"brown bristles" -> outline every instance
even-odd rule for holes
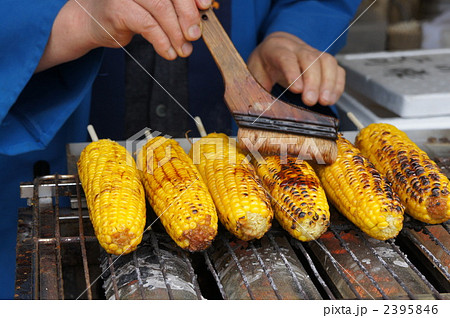
[[[315,137],[296,135],[256,129],[243,128],[239,128],[238,133],[238,145],[242,150],[249,151],[257,158],[258,154],[271,155],[280,155],[282,156],[287,154],[298,157],[299,159],[312,161],[318,164],[331,164],[336,160],[337,154],[337,148],[336,141],[332,140]]]

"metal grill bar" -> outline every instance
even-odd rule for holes
[[[116,277],[114,263],[110,254],[107,254],[108,264],[108,268],[110,272],[112,281],[115,298],[117,300],[121,299],[120,298],[117,283],[117,279]]]
[[[226,239],[222,236],[221,237],[221,238],[223,242],[233,259],[236,264],[244,283],[247,289],[247,291],[251,299],[254,300],[255,298],[252,291],[251,292],[250,286],[248,280],[240,263],[234,251],[231,247]]]
[[[61,243],[80,243],[80,245],[82,240],[79,236],[73,237],[75,236],[70,236],[66,237],[61,237],[60,240]],[[56,240],[56,238],[37,238],[36,241],[41,244],[55,244]],[[83,240],[85,242],[94,242],[98,241],[96,237],[94,236],[85,236]]]
[[[448,224],[446,223],[448,222],[442,224],[442,225],[446,230],[450,235],[450,228]]]
[[[437,299],[443,299],[439,292],[434,288],[434,287],[424,276],[410,261],[406,256],[395,244],[392,239],[387,240],[387,241],[392,247],[402,258],[410,267],[422,280],[426,285],[432,292],[434,297]]]
[[[302,244],[298,242],[299,243],[295,245],[300,250],[302,254],[306,259],[315,276],[318,280],[320,284],[325,291],[327,295],[331,300],[335,300],[336,299],[326,283],[325,282],[319,273],[308,252],[307,252]]]
[[[302,297],[307,300],[309,298],[302,287],[300,283],[291,266],[287,260],[284,254],[281,250],[277,243],[276,243],[274,238],[272,234],[268,234],[268,237],[271,244],[282,259],[288,271],[293,279],[298,290]]]
[[[87,296],[90,301],[92,298],[92,294],[88,264],[86,248],[85,242],[87,238],[84,233],[83,217],[82,212],[81,204],[78,204],[78,208],[79,238],[80,245],[82,257],[84,275],[87,288]],[[80,183],[77,175],[75,178],[77,198],[78,203],[81,203],[81,198]],[[96,240],[96,237],[90,237],[91,239]]]
[[[260,255],[254,246],[254,244],[252,243],[250,243],[250,249],[251,247],[253,253],[256,257],[263,270],[264,273],[268,279],[269,282],[278,300],[282,300],[282,296],[280,295],[276,286],[270,273],[267,269]]]
[[[353,284],[350,281],[346,274],[341,270],[341,266],[333,256],[331,253],[325,246],[320,239],[317,240],[313,242],[318,245],[321,249],[329,258],[334,267],[342,278],[343,278],[345,282],[352,292],[353,292],[357,299],[362,299],[362,297],[355,288]],[[300,245],[300,242],[294,241],[294,243],[296,246]]]
[[[186,254],[186,252],[183,252],[182,255],[184,260],[187,265],[189,273],[190,279],[191,277],[191,283],[193,284],[196,295],[199,300],[203,299],[201,293],[200,288],[198,284],[197,277],[190,261]]]
[[[143,281],[142,281],[140,269],[136,254],[136,251],[133,251],[133,261],[136,274],[138,282],[139,295],[140,295],[141,300],[143,300],[145,299],[145,295],[143,287]]]
[[[447,278],[448,279],[450,280],[450,275],[448,272],[442,265],[439,261],[433,254],[433,253],[417,240],[412,234],[407,231],[403,231],[402,233],[404,234],[420,248],[427,256],[431,258],[433,262],[444,274]]]
[[[446,248],[440,240],[433,235],[434,234],[430,232],[427,227],[424,227],[423,230],[424,233],[430,237],[432,241],[436,243],[439,247],[441,247],[444,252],[448,255],[450,255],[450,251]],[[448,276],[447,278],[449,278]]]
[[[154,249],[159,262],[161,271],[164,281],[169,297],[170,300],[174,300],[174,296],[170,285],[167,278],[167,272],[164,259],[162,257],[161,251],[160,251],[156,237],[153,231],[150,231],[152,245]]]
[[[40,285],[39,266],[38,262],[39,258],[39,243],[37,239],[39,231],[39,210],[38,179],[34,179],[33,196],[33,211],[32,232],[32,236],[34,239],[34,251],[32,259],[32,265],[35,281],[34,279],[33,294],[33,299],[39,299],[39,287]]]
[[[341,245],[358,265],[364,273],[380,293],[382,295],[383,299],[389,299],[389,298],[373,277],[362,263],[356,256],[352,250],[348,247],[348,245],[342,238],[335,230],[331,228],[330,230],[339,241]],[[371,297],[373,296],[369,294]]]
[[[64,291],[63,280],[62,269],[61,246],[61,239],[59,214],[59,175],[55,174],[55,193],[56,191],[55,200],[55,210],[54,208],[55,214],[55,235],[56,243],[57,265],[57,269],[58,293],[59,299],[64,299]]]
[[[210,271],[213,276],[216,283],[219,289],[221,295],[224,300],[228,300],[228,298],[224,290],[224,288],[221,282],[217,272],[212,263],[209,255],[207,251],[204,251],[203,254],[205,261],[209,271]]]

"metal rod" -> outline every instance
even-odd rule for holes
[[[325,291],[327,295],[331,300],[335,300],[336,299],[326,283],[325,282],[319,273],[309,254],[301,243],[298,243],[295,247],[299,248],[303,255],[307,260],[315,276],[318,280],[320,284]]]
[[[115,298],[115,300],[119,300],[120,299],[115,272],[114,262],[112,260],[111,254],[107,254],[108,264],[108,269],[110,270],[113,287]]]
[[[431,231],[430,233],[429,229],[426,227],[423,228],[424,233],[430,237],[433,242],[434,242],[440,247],[444,250],[447,255],[450,255],[450,251],[448,250],[446,246],[444,246],[440,240],[434,236],[434,235]]]
[[[212,274],[216,282],[222,297],[224,300],[228,300],[228,298],[224,290],[224,288],[221,282],[217,272],[214,267],[209,256],[208,252],[204,251],[203,253],[207,266],[209,270]]]
[[[62,237],[60,238],[60,242],[64,244],[76,243],[80,243],[81,240],[79,236],[72,236],[70,237]],[[41,244],[53,244],[56,242],[56,238],[37,238],[37,242]],[[98,242],[98,239],[94,236],[85,236],[84,241],[89,242]]]
[[[251,243],[249,244],[252,250],[254,255],[255,255],[267,278],[278,300],[282,300],[283,299],[281,295],[279,294],[278,289],[276,286],[270,273],[267,269],[260,255],[254,246],[254,245],[255,244]]]
[[[139,293],[141,298],[141,300],[145,300],[145,295],[143,286],[143,282],[141,276],[139,265],[137,258],[136,251],[133,251],[133,259],[135,271],[137,276]]]
[[[81,205],[82,204],[78,204],[78,212],[79,234],[79,239],[82,257],[83,267],[85,282],[87,289],[87,296],[90,301],[92,298],[92,293],[90,279],[89,269],[85,242],[87,238],[84,234],[84,228],[82,210]],[[80,183],[77,176],[75,176],[75,180],[77,197],[78,203],[82,202],[81,201],[81,196]],[[97,238],[93,237],[95,240]]]
[[[221,238],[227,248],[233,259],[240,273],[243,280],[244,284],[251,299],[254,300],[255,298],[250,288],[250,286],[247,278],[244,272],[243,268],[238,259],[236,255],[226,239],[222,236],[221,237]]]
[[[34,201],[33,208],[32,232],[32,236],[34,240],[34,248],[35,252],[32,257],[32,268],[34,272],[34,279],[35,277],[34,283],[33,298],[36,300],[40,299],[39,294],[40,296],[39,285],[40,287],[39,264],[38,265],[39,257],[39,244],[38,240],[39,234],[39,218],[40,206],[38,198],[38,194],[39,180],[37,177],[34,181],[33,196],[32,200]]]
[[[434,288],[434,287],[425,277],[410,261],[402,251],[394,244],[393,239],[386,240],[393,248],[402,258],[410,267],[423,281],[432,292],[432,293],[435,298],[440,300],[443,299],[439,292]]]
[[[289,262],[288,261],[278,245],[275,241],[274,236],[273,238],[272,234],[268,233],[268,237],[271,244],[274,248],[283,261],[288,271],[293,279],[298,290],[301,296],[302,297],[307,300],[309,298],[304,290],[301,285]]]
[[[417,299],[411,291],[394,271],[388,264],[379,254],[375,249],[374,247],[370,245],[365,235],[360,235],[360,237],[362,237],[365,244],[377,258],[391,275],[392,275],[397,282],[407,294],[410,299],[415,300]]]
[[[381,288],[373,277],[362,263],[348,246],[348,245],[342,238],[334,229],[330,229],[330,230],[339,241],[341,246],[346,250],[361,269],[380,293],[382,295],[383,299],[389,299],[389,298]],[[373,296],[369,294],[371,297]]]
[[[422,244],[410,233],[407,231],[402,231],[402,234],[406,235],[408,238],[428,256],[432,259],[432,261],[443,273],[446,277],[446,278],[450,280],[450,275],[447,270],[435,256]]]
[[[199,300],[203,299],[202,296],[199,285],[198,286],[197,276],[188,257],[187,258],[187,253],[183,251],[182,253],[183,257],[184,260],[188,268],[188,271],[191,279],[191,283],[193,284],[196,295]]]
[[[63,276],[62,268],[61,245],[61,239],[60,241],[61,235],[60,231],[59,210],[59,181],[58,179],[59,177],[57,173],[55,176],[55,229],[56,249],[58,269],[57,274],[58,289],[59,299],[64,300],[64,293]]]
[[[450,228],[448,224],[448,222],[443,223],[442,225],[446,230],[450,235]]]
[[[164,259],[163,259],[160,251],[155,233],[151,230],[150,229],[151,241],[157,257],[160,264],[160,267],[166,287],[169,297],[170,300],[173,300],[174,298],[172,290],[168,281],[167,276],[166,268]]]

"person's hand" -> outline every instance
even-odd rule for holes
[[[248,61],[248,68],[258,81],[266,90],[270,91],[275,83],[277,83],[286,88],[295,81],[295,83],[288,89],[294,93],[302,93],[302,100],[307,106],[312,106],[318,103],[325,106],[334,104],[343,93],[345,84],[345,72],[343,68],[338,65],[336,59],[326,52],[320,57],[321,52],[313,48],[297,37],[291,34],[284,32],[275,32],[266,37],[264,41],[253,51]]]
[[[135,34],[140,34],[153,45],[156,52],[165,59],[172,60],[178,56],[183,57],[189,56],[193,50],[190,42],[199,39],[201,35],[199,10],[207,9],[211,4],[211,0],[76,0],[69,0],[59,12],[54,22],[50,38],[43,56],[39,65],[37,71],[78,58],[97,47],[118,47],[127,45]]]

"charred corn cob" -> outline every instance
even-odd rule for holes
[[[403,225],[403,219],[404,207],[401,203],[399,197],[393,191],[388,181],[385,176],[380,174],[369,160],[363,156],[359,150],[343,137],[339,136],[337,140],[338,152],[337,160],[332,165],[317,165],[316,170],[330,202],[345,216],[365,233],[374,238],[381,240],[385,240],[397,236]]]
[[[133,159],[126,149],[115,142],[110,140],[100,140],[91,143],[82,151],[78,164],[78,173],[85,193],[90,216],[96,235],[101,246],[109,253],[120,255],[133,251],[141,241],[146,219],[145,198],[145,192]]]
[[[375,166],[380,172],[384,173],[392,184],[394,191],[398,193],[402,202],[406,207],[406,212],[414,218],[427,223],[435,224],[447,221],[450,217],[450,187],[448,178],[442,173],[437,165],[429,158],[427,154],[408,138],[406,134],[390,124],[372,124],[361,130],[356,140],[356,145],[362,152]]]
[[[282,164],[282,159],[278,156],[268,156],[264,158],[265,162],[256,162],[256,166],[258,174],[271,195],[276,218],[283,228],[295,238],[302,241],[310,241],[319,238],[327,229],[329,225],[329,208],[324,191],[316,174],[309,164],[305,161],[298,160],[294,157],[285,157],[286,163]]]
[[[270,203],[270,198],[263,188],[260,180],[253,166],[248,160],[245,155],[236,149],[235,142],[224,134],[211,133],[198,141],[193,145],[189,154],[196,165],[207,185],[218,211],[219,219],[226,229],[240,239],[244,240],[259,239],[271,228],[273,213]]]
[[[218,221],[214,203],[200,174],[190,158],[176,141],[162,137],[156,137],[148,141],[138,155],[138,167],[142,172],[144,184],[148,200],[168,233],[179,246],[190,251],[199,251],[209,247],[217,233]]]

